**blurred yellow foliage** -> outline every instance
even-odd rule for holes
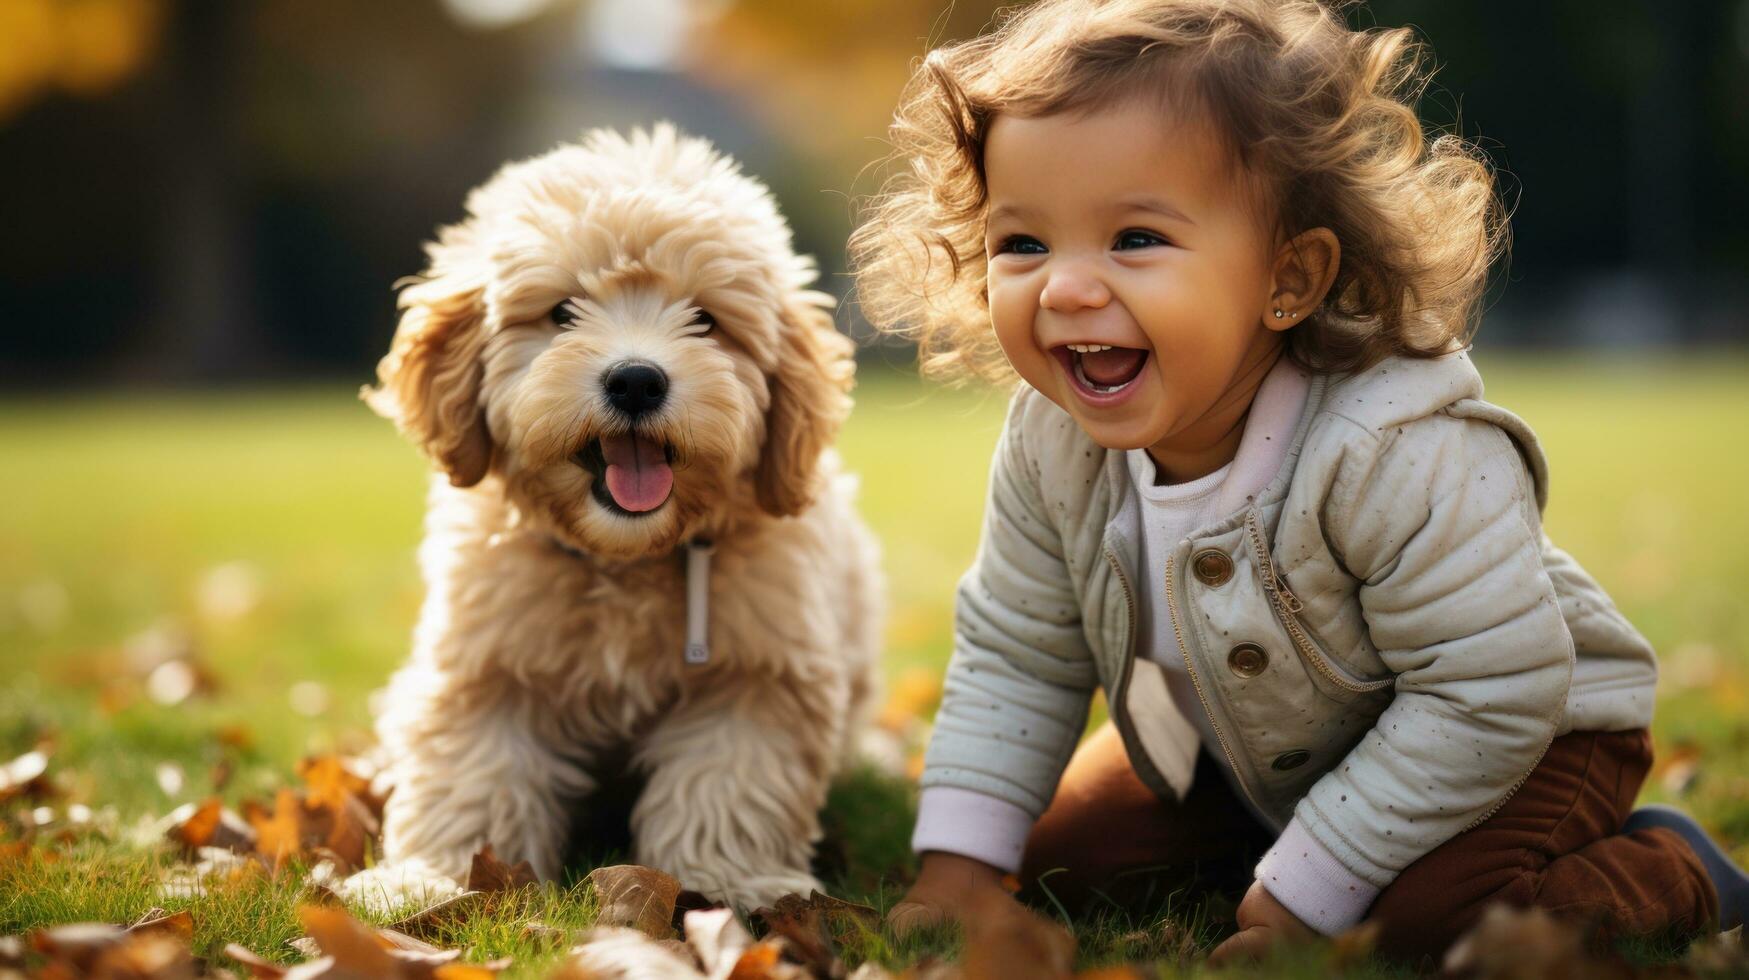
[[[688,71],[709,84],[739,92],[792,141],[822,155],[840,154],[845,165],[860,165],[868,160],[869,140],[882,138],[912,67],[931,47],[979,34],[1005,0],[963,0],[950,4],[937,0],[838,0],[832,3],[796,3],[791,0],[741,0],[704,26],[690,50]]]
[[[81,96],[101,95],[141,70],[157,46],[165,8],[164,0],[8,0],[0,5],[0,119],[21,111],[38,98],[55,89]]]

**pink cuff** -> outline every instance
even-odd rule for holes
[[[923,790],[920,796],[918,816],[912,840],[914,852],[943,851],[973,858],[1011,873],[1019,872],[1025,843],[1035,819],[1017,805],[986,794],[950,786],[933,786]]]
[[[1314,930],[1325,935],[1335,935],[1359,924],[1381,890],[1342,865],[1294,818],[1260,862],[1255,872],[1257,879],[1274,898]]]

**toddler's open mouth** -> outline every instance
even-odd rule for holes
[[[1085,400],[1098,405],[1110,405],[1122,399],[1140,377],[1150,352],[1145,349],[1119,347],[1111,345],[1074,343],[1052,347],[1052,352]]]

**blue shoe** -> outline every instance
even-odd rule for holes
[[[1654,804],[1638,808],[1629,815],[1620,832],[1624,834],[1646,829],[1661,828],[1674,832],[1687,843],[1699,859],[1718,894],[1720,926],[1721,930],[1729,930],[1744,923],[1749,907],[1749,875],[1733,863],[1730,858],[1693,818],[1681,810],[1668,806]]]

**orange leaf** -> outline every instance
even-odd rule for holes
[[[399,974],[397,962],[374,933],[342,910],[323,906],[306,905],[299,908],[297,912],[300,922],[326,955],[333,957],[337,966],[371,977],[390,977]]]
[[[270,815],[264,807],[252,801],[245,803],[245,817],[257,833],[256,850],[271,862],[276,870],[288,858],[298,855],[301,850],[301,832],[300,805],[292,790],[281,788],[276,797],[274,809]]]
[[[207,845],[219,825],[222,804],[219,798],[211,797],[201,803],[188,818],[170,829],[167,836],[172,840],[181,844],[191,851]]]

